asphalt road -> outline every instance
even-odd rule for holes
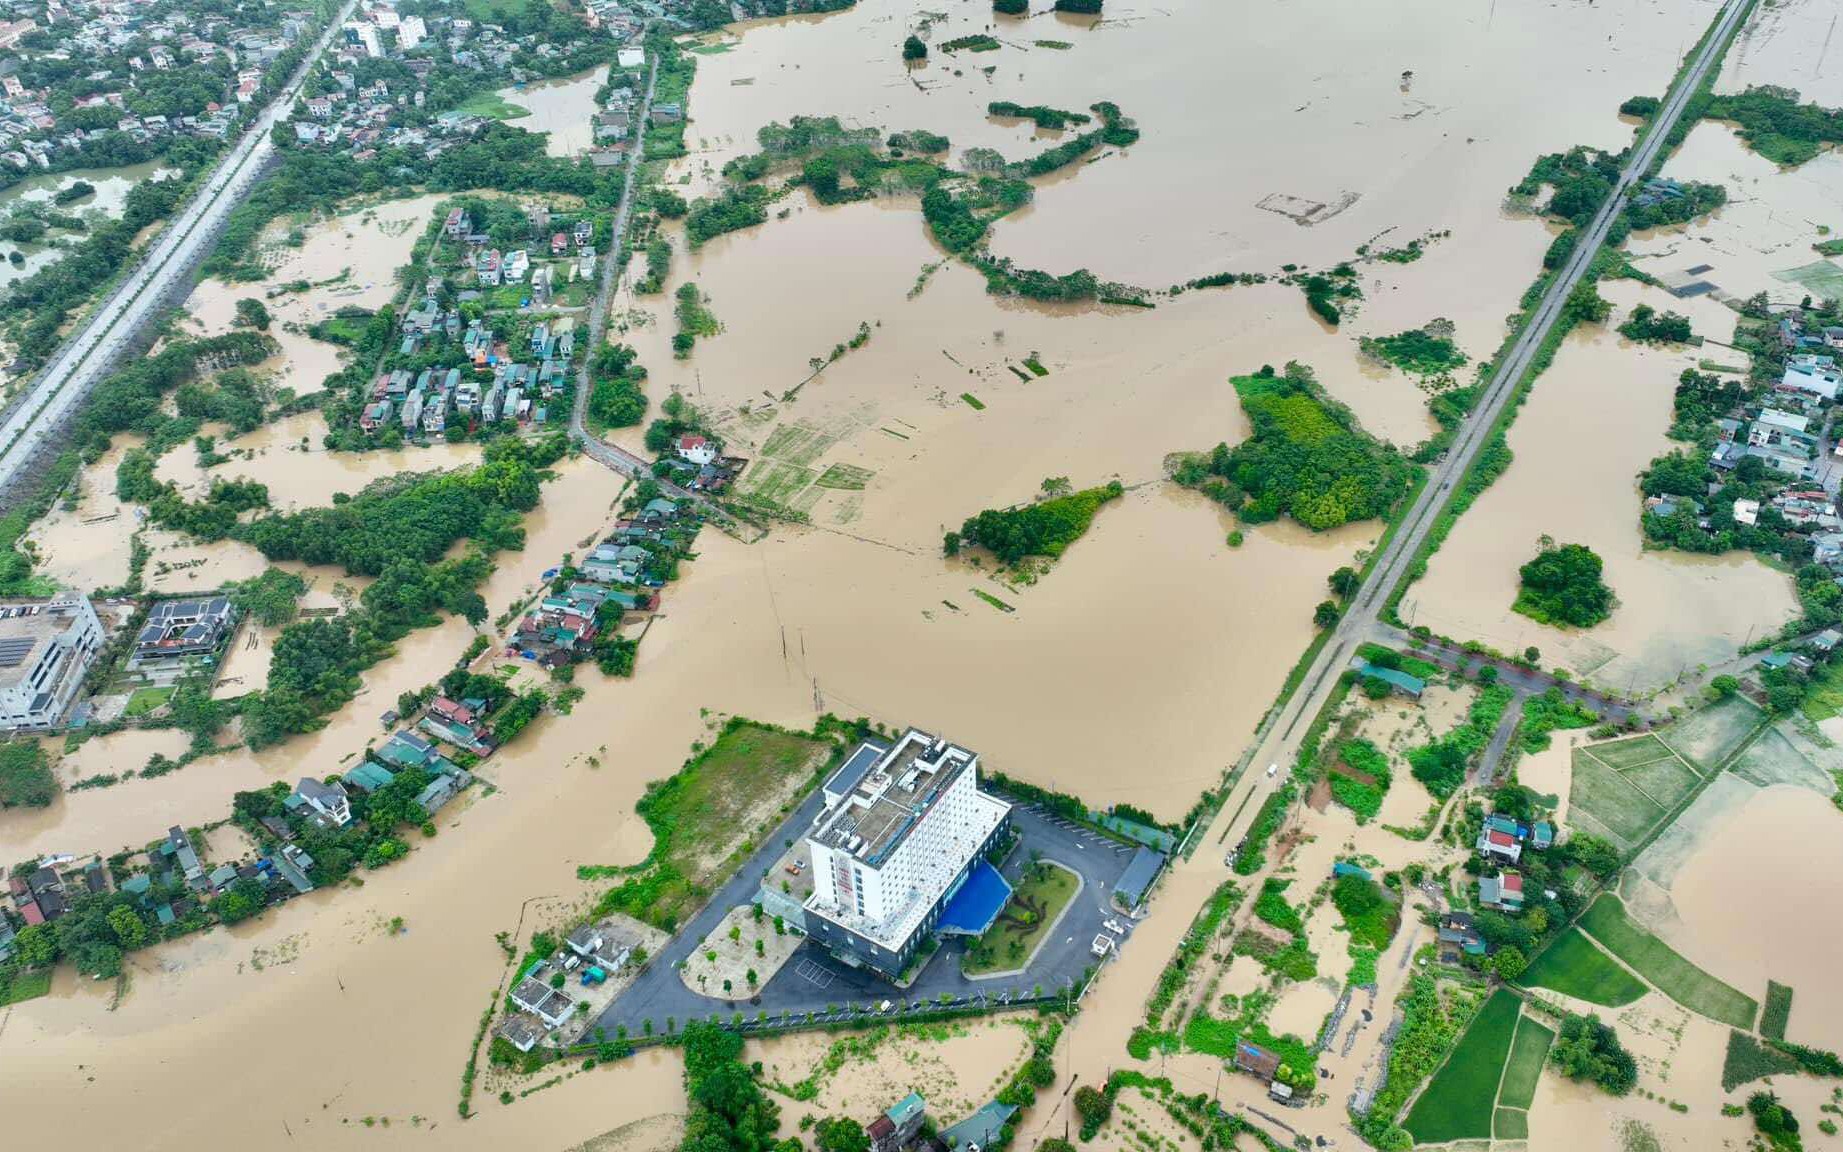
[[[1312,717],[1322,709],[1350,656],[1379,623],[1381,610],[1407,575],[1415,557],[1498,420],[1543,343],[1561,316],[1564,304],[1603,245],[1630,192],[1660,154],[1664,142],[1738,26],[1746,0],[1727,0],[1712,33],[1684,74],[1673,87],[1606,200],[1537,305],[1527,325],[1491,377],[1477,407],[1460,428],[1445,458],[1434,466],[1428,480],[1347,610],[1312,662],[1296,692],[1263,723],[1220,815],[1205,834],[1204,850],[1192,859],[1207,865],[1220,859],[1208,849],[1216,844],[1237,842],[1247,831],[1261,807],[1251,796],[1276,782],[1265,775],[1268,764],[1291,766]]]
[[[351,0],[331,22],[281,93],[261,112],[214,169],[202,187],[161,232],[138,265],[93,312],[0,419],[0,490],[8,489],[34,459],[51,444],[59,429],[125,352],[146,324],[160,316],[167,301],[209,252],[219,227],[262,175],[274,152],[271,130],[287,116],[316,60],[357,6],[358,0]]]

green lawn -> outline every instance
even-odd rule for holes
[[[1760,1034],[1769,1039],[1784,1040],[1793,1001],[1793,988],[1769,980],[1764,1010],[1760,1022]]]
[[[174,687],[144,687],[136,690],[131,696],[124,710],[124,716],[132,718],[145,716],[167,702],[174,693]]]
[[[479,21],[500,22],[506,17],[523,14],[530,5],[530,0],[464,0],[463,6],[469,17]]]
[[[1554,1034],[1551,1030],[1530,1016],[1524,1015],[1519,1020],[1498,1098],[1500,1119],[1505,1108],[1524,1109],[1530,1107]]]
[[[970,975],[1021,969],[1027,965],[1043,937],[1078,890],[1079,878],[1072,870],[1048,861],[1029,867],[1023,882],[1017,886],[1009,904],[986,934],[970,947],[962,963],[963,972]]]
[[[579,876],[622,874],[623,882],[602,897],[597,914],[620,910],[670,932],[705,903],[714,889],[726,880],[756,843],[818,780],[837,744],[826,738],[732,719],[709,747],[697,753],[673,776],[650,785],[636,808],[653,832],[655,844],[646,861],[632,869],[579,868]]]
[[[530,114],[528,110],[501,97],[497,92],[489,91],[474,94],[454,109],[464,114],[504,121],[525,117]]]
[[[1534,961],[1521,976],[1521,983],[1529,987],[1542,987],[1605,1007],[1619,1007],[1639,999],[1646,991],[1645,985],[1611,959],[1576,928],[1570,928]]]
[[[1521,1002],[1512,992],[1501,988],[1489,998],[1457,1045],[1413,1106],[1403,1124],[1419,1144],[1465,1139],[1488,1139],[1492,1134],[1494,1107],[1498,1084],[1517,1023]]]
[[[0,983],[0,1008],[46,995],[49,991],[52,977],[52,969],[45,968],[19,972],[8,982]]]
[[[1499,1107],[1495,1114],[1495,1138],[1499,1140],[1517,1140],[1528,1139],[1528,1114],[1524,1110]]]
[[[1843,712],[1843,662],[1834,661],[1819,668],[1810,691],[1803,701],[1802,707],[1806,715],[1815,722],[1833,717]]]
[[[1693,1011],[1743,1030],[1752,1030],[1758,1011],[1756,1001],[1701,970],[1628,916],[1622,901],[1610,894],[1602,894],[1582,917],[1581,926],[1615,955],[1676,1002]]]

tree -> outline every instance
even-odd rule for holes
[[[1341,613],[1339,607],[1334,601],[1327,600],[1319,603],[1314,609],[1313,620],[1316,627],[1326,629],[1333,627],[1339,620]]]
[[[266,331],[271,325],[271,316],[263,303],[255,298],[246,297],[238,300],[235,306],[235,316],[234,323],[239,326],[254,328],[260,331]]]
[[[1492,969],[1501,980],[1514,981],[1527,968],[1527,958],[1517,947],[1503,947],[1492,958]]]
[[[911,34],[905,39],[902,49],[902,59],[912,62],[923,60],[928,56],[928,47],[918,36]]]
[[[1726,674],[1715,676],[1710,682],[1709,689],[1716,699],[1726,699],[1739,691],[1740,683],[1736,677]]]
[[[1357,572],[1349,566],[1341,566],[1328,577],[1328,583],[1334,595],[1342,599],[1349,599],[1359,589],[1361,581]]]
[[[1541,622],[1559,626],[1590,627],[1609,617],[1616,602],[1612,592],[1602,580],[1602,560],[1589,547],[1577,544],[1555,545],[1545,537],[1539,554],[1520,569],[1521,587],[1514,606],[1515,610]]]
[[[1563,307],[1562,319],[1569,324],[1580,322],[1601,323],[1611,314],[1611,304],[1599,295],[1595,284],[1590,281],[1583,281],[1572,290]]]
[[[1568,1014],[1564,1018],[1550,1056],[1551,1062],[1570,1079],[1591,1080],[1612,1095],[1622,1096],[1630,1092],[1637,1082],[1637,1067],[1634,1059],[1621,1045],[1614,1029],[1600,1021],[1597,1015]]]
[[[145,945],[148,938],[148,927],[132,908],[124,904],[117,906],[110,910],[106,918],[124,950],[135,950]]]
[[[27,925],[20,929],[15,938],[15,948],[20,961],[28,968],[38,968],[52,965],[58,957],[58,943],[50,925]]]
[[[815,1127],[815,1143],[820,1152],[868,1152],[871,1143],[860,1123],[854,1119],[841,1117],[833,1118],[828,1117],[819,1121]]]
[[[278,627],[294,617],[300,597],[306,593],[306,582],[299,574],[270,566],[258,577],[230,584],[230,599],[239,610],[252,614],[259,624],[269,627]]]

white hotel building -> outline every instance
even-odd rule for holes
[[[1006,823],[1011,805],[978,790],[976,754],[911,728],[889,749],[866,742],[824,786],[826,807],[807,843],[811,856],[813,890],[804,907],[807,932],[846,962],[868,967],[892,977],[903,973],[945,905]]]

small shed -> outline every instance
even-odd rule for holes
[[[1142,847],[1136,850],[1126,869],[1115,884],[1114,896],[1126,908],[1136,908],[1143,900],[1167,860],[1164,854]]]

